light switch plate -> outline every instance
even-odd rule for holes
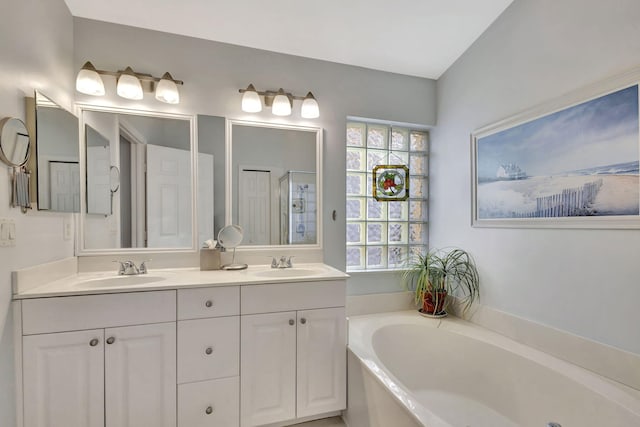
[[[65,217],[63,221],[63,240],[67,241],[72,239],[72,219],[70,215]]]
[[[0,218],[0,247],[4,247],[15,246],[16,242],[16,232],[15,221],[12,219]]]

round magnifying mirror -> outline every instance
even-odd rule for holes
[[[110,187],[111,193],[115,193],[119,190],[120,182],[120,172],[117,166],[111,166],[110,169]]]
[[[226,264],[221,267],[224,270],[241,270],[247,268],[247,264],[235,264],[235,249],[242,242],[243,236],[243,229],[238,225],[227,225],[220,230],[218,236],[218,241],[220,245],[226,249],[233,249],[233,255],[231,264]]]
[[[9,166],[14,167],[18,167],[22,166],[28,161],[30,153],[30,137],[23,121],[16,118],[5,118],[0,121],[0,159]]]

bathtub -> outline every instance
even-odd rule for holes
[[[565,427],[640,427],[640,392],[487,330],[456,318],[434,319],[424,318],[414,311],[399,312],[353,317],[349,318],[349,349],[348,360],[349,408],[343,416],[349,427],[544,427],[553,422]]]

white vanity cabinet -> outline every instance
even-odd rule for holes
[[[23,335],[23,381],[24,427],[137,427],[145,425],[164,427],[176,427],[176,359],[175,290],[141,293],[45,298],[22,301]]]
[[[346,346],[345,281],[325,281],[327,282],[286,283],[267,285],[242,286],[241,311],[241,427],[249,427],[307,418],[344,409],[346,405]]]

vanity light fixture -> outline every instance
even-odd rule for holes
[[[143,98],[143,93],[142,86],[140,80],[136,76],[131,67],[127,67],[122,74],[118,77],[117,84],[117,94],[121,97],[128,99],[135,100],[139,100]]]
[[[253,84],[250,84],[244,92],[242,98],[242,111],[252,113],[256,113],[262,111],[262,103],[260,97]]]
[[[180,97],[178,89],[178,85],[183,85],[183,82],[175,79],[167,72],[160,79],[149,74],[137,73],[130,67],[126,67],[125,71],[120,70],[116,72],[101,70],[97,70],[91,62],[86,62],[78,73],[76,81],[76,90],[82,93],[95,96],[101,96],[105,95],[104,83],[101,75],[111,76],[117,78],[117,94],[125,99],[139,100],[143,98],[143,93],[154,91],[156,99],[162,102],[173,104],[179,103]]]
[[[273,100],[272,107],[272,114],[279,116],[287,116],[291,115],[292,107],[292,103],[281,87]]]
[[[104,84],[99,74],[91,62],[87,61],[77,75],[76,84],[76,90],[82,93],[95,96],[103,96],[105,92]]]
[[[303,100],[301,108],[301,117],[310,119],[319,117],[319,108],[317,100],[310,91],[305,97],[294,95],[285,91],[281,88],[277,91],[269,91],[261,92],[256,90],[252,83],[245,89],[238,89],[242,96],[242,102],[241,107],[243,112],[254,113],[262,111],[262,102],[260,96],[264,97],[264,106],[272,108],[272,114],[279,116],[287,116],[291,115],[294,100]]]

